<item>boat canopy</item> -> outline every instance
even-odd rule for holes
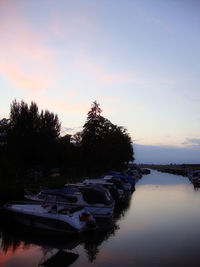
[[[77,198],[74,194],[77,192],[79,192],[79,190],[75,188],[63,188],[61,189],[50,189],[42,191],[42,194],[51,195],[57,196],[58,197],[62,197],[64,198],[72,201],[72,200],[76,201],[77,199]]]
[[[188,172],[188,175],[191,176],[196,176],[200,175],[200,170],[192,170]]]
[[[111,172],[107,175],[110,176],[113,178],[118,178],[126,180],[132,185],[134,186],[135,185],[135,181],[134,178],[128,175],[121,174],[116,172],[117,173],[113,172]]]
[[[91,204],[102,203],[106,205],[107,205],[111,204],[113,200],[112,199],[108,194],[106,190],[102,186],[96,185],[83,185],[85,186],[75,187],[70,187],[59,189],[51,189],[42,191],[42,193],[43,193],[47,195],[54,195],[56,196],[65,198],[69,200],[77,200],[75,193],[80,192],[81,192],[82,195],[84,200],[88,203]]]
[[[110,197],[106,189],[99,185],[89,185],[87,186],[83,186],[79,188],[82,194],[84,199],[87,203],[92,204],[101,203],[106,205],[110,205],[113,201],[112,197]]]

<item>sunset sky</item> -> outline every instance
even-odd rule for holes
[[[34,100],[41,109],[47,109],[58,114],[64,131],[77,132],[84,123],[92,103],[95,99],[100,105],[103,111],[102,115],[115,124],[126,127],[136,145],[136,158],[140,161],[152,162],[155,156],[155,161],[160,162],[160,155],[164,155],[162,162],[170,162],[173,154],[173,162],[200,162],[200,14],[200,0],[122,0],[72,0],[41,0],[0,0],[0,90],[1,94],[0,103],[0,119],[9,116],[10,105],[14,99],[18,101],[24,100],[29,103]]]

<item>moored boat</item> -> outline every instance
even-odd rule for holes
[[[35,195],[26,195],[25,198],[30,200],[39,201],[46,199],[49,196],[55,196],[56,200],[56,204],[68,208],[75,208],[79,207],[83,208],[88,212],[89,212],[97,219],[108,220],[112,219],[113,215],[115,202],[114,201],[108,190],[98,185],[85,185],[80,183],[78,184],[66,184],[66,188],[56,189],[42,190],[39,194]]]
[[[100,178],[98,179],[87,179],[83,181],[83,184],[86,185],[99,185],[107,189],[110,193],[115,201],[115,202],[119,202],[123,200],[124,198],[123,190],[119,189],[117,189],[117,188],[113,181],[110,181],[110,182],[106,180]]]
[[[1,212],[2,212],[12,220],[21,224],[34,228],[39,229],[56,232],[75,233],[83,232],[84,231],[95,228],[96,224],[95,220],[91,214],[80,208],[74,209],[64,208],[56,204],[54,198],[47,198],[45,202],[42,205],[37,203],[35,204],[28,204],[30,203],[22,204],[15,203],[11,204],[6,204],[1,208]]]
[[[117,178],[118,179],[122,180],[122,182],[126,184],[129,183],[131,186],[131,190],[134,191],[135,187],[136,180],[132,177],[132,176],[120,173],[114,172],[109,172],[105,177]]]

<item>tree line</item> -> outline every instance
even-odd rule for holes
[[[111,170],[121,170],[126,167],[129,161],[134,161],[132,141],[126,129],[122,127],[115,125],[102,116],[102,111],[99,104],[95,101],[92,104],[91,108],[87,114],[87,118],[82,130],[73,135],[68,134],[61,136],[61,124],[57,115],[47,110],[39,111],[37,104],[33,102],[29,105],[23,101],[19,102],[15,100],[11,105],[9,119],[0,119],[0,171],[1,177],[11,177],[14,179],[19,176],[23,177],[27,169],[33,168],[38,168],[42,170],[43,176],[48,176],[51,168],[59,168],[62,174],[68,176],[95,175]]]

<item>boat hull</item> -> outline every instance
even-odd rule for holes
[[[56,204],[60,206],[62,206],[66,208],[82,208],[87,212],[91,213],[92,216],[96,219],[106,220],[110,220],[113,218],[113,214],[115,205],[114,203],[111,205],[107,206],[107,207],[100,204],[94,205],[82,205],[78,203],[70,203],[57,201]],[[38,203],[42,204],[41,200],[36,197],[38,196],[33,196],[35,197],[25,197],[29,200],[34,201]]]
[[[69,216],[69,221],[67,221],[67,218],[63,219],[63,215],[46,213],[42,214],[38,214],[33,212],[28,212],[19,211],[12,207],[12,205],[9,205],[2,208],[1,212],[10,220],[29,227],[33,229],[37,229],[49,231],[57,233],[78,233],[83,231],[87,229],[87,227],[85,223],[79,221],[79,217],[72,215]],[[77,221],[77,223],[72,223],[73,219]]]

